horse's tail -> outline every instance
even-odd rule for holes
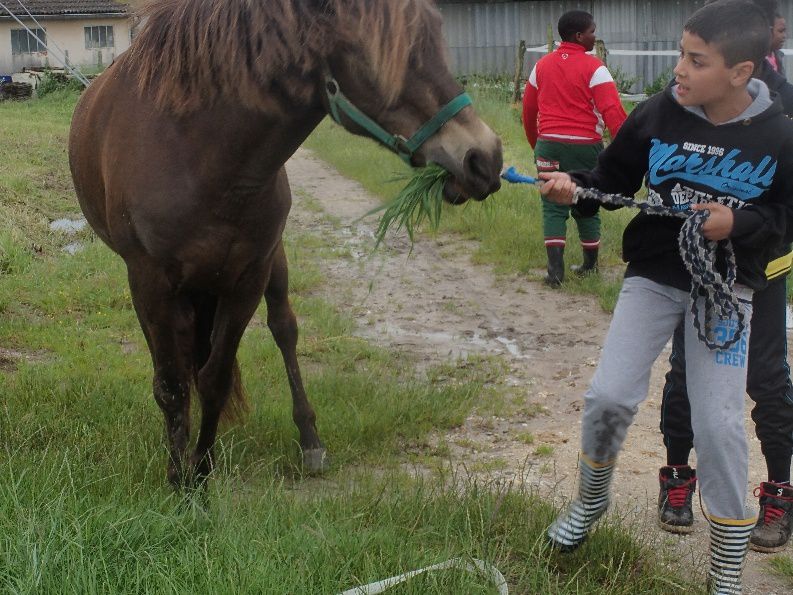
[[[221,415],[222,421],[235,422],[239,422],[245,419],[250,411],[249,400],[243,386],[241,374],[237,358],[235,358],[232,371],[232,381],[229,395]]]
[[[193,385],[197,386],[199,372],[209,359],[212,350],[211,337],[217,305],[217,297],[205,297],[195,300],[195,339],[193,355]],[[228,397],[221,412],[221,420],[229,422],[239,422],[243,420],[249,411],[249,403],[243,386],[241,374],[237,358],[235,357],[232,369],[232,376],[230,389]]]

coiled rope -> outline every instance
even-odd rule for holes
[[[665,206],[649,204],[622,195],[605,193],[593,188],[578,187],[573,198],[574,203],[581,199],[592,199],[602,203],[637,208],[648,214],[676,217],[685,219],[678,237],[681,258],[691,277],[691,312],[698,337],[710,350],[728,350],[740,340],[746,327],[745,312],[734,289],[737,268],[732,243],[728,240],[714,241],[706,239],[702,232],[703,226],[709,215],[709,211],[678,211]],[[544,181],[528,176],[521,175],[512,166],[500,176],[508,182],[541,185]],[[716,327],[721,320],[736,320],[736,328],[721,339],[716,337]],[[727,274],[723,275],[717,270],[715,262],[720,254],[724,256]],[[700,313],[698,297],[704,298],[704,312]]]

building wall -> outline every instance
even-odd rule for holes
[[[17,22],[3,20],[0,24],[0,75],[6,75],[20,71],[22,67],[37,66],[61,67],[62,63],[57,57],[67,53],[70,64],[86,68],[94,68],[100,65],[106,66],[118,55],[130,46],[130,19],[125,18],[86,18],[63,20],[37,19],[47,34],[47,44],[52,50],[48,56],[47,52],[39,54],[24,54],[20,56],[12,56],[11,39],[11,29],[23,29]],[[84,26],[113,26],[114,48],[85,49]],[[33,30],[38,27],[29,21],[22,21]]]
[[[704,0],[569,0],[551,1],[532,0],[520,2],[438,2],[444,21],[444,32],[449,46],[452,69],[458,75],[481,74],[514,74],[517,46],[522,39],[529,48],[546,45],[549,25],[555,40],[559,39],[556,26],[559,17],[567,10],[580,9],[593,13],[597,26],[597,37],[604,41],[608,50],[677,50],[682,27],[689,15],[704,4]],[[676,56],[632,56],[611,54],[608,58],[608,66],[638,79],[633,90],[638,91],[674,66]],[[780,8],[793,32],[793,2],[780,2]],[[524,74],[528,72],[543,53],[529,51],[524,58]],[[786,55],[787,72],[793,72],[793,55]],[[785,47],[793,49],[793,39],[788,39]]]

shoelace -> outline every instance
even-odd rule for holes
[[[667,500],[672,507],[679,508],[683,506],[688,496],[694,489],[692,486],[696,480],[692,478],[679,485],[669,487],[667,491]]]
[[[770,524],[775,522],[785,515],[786,510],[768,502],[763,503],[763,512],[764,510],[763,520],[764,524]],[[793,502],[793,498],[783,496],[773,492],[770,492],[764,489],[763,484],[754,489],[753,493],[755,497],[767,497],[787,502]]]
[[[770,524],[780,519],[784,515],[785,511],[782,509],[777,507],[770,504],[766,504],[764,508],[764,515],[763,519],[765,524]]]

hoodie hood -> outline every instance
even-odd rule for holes
[[[763,114],[773,107],[775,103],[767,85],[762,81],[753,77],[747,84],[747,90],[752,98],[752,102],[742,113],[728,121],[718,124],[720,126],[738,122],[743,122],[757,117]],[[695,115],[704,120],[710,122],[701,106],[679,106],[690,113]],[[677,101],[677,89],[678,85],[673,83],[666,89],[673,100],[680,105]]]

